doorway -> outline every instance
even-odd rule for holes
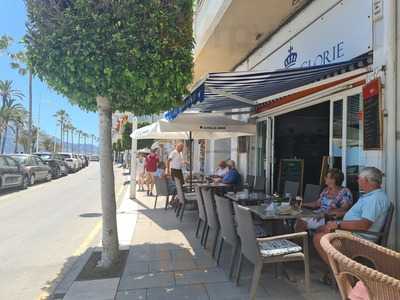
[[[280,161],[283,159],[304,159],[304,171],[303,184],[314,184],[319,185],[320,181],[322,162],[324,156],[329,156],[330,150],[330,102],[328,101],[313,106],[283,114],[275,117],[274,132],[274,145],[273,149],[274,155],[274,174],[279,174]],[[277,187],[278,183],[278,176],[274,176],[273,183],[274,191],[278,191]]]

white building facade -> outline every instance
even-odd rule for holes
[[[327,157],[329,166],[341,168],[345,175],[345,184],[354,190],[358,189],[356,179],[359,170],[365,166],[376,166],[385,173],[385,189],[397,208],[392,226],[391,246],[400,249],[400,173],[400,103],[397,99],[400,82],[397,70],[399,66],[399,31],[400,5],[394,0],[352,0],[276,1],[204,0],[199,2],[195,20],[197,44],[195,55],[195,78],[199,79],[208,72],[233,71],[271,71],[334,64],[348,61],[358,57],[366,57],[367,64],[359,68],[294,89],[257,101],[256,112],[251,114],[232,113],[234,118],[245,120],[251,118],[257,122],[258,137],[210,142],[207,147],[208,170],[212,170],[219,159],[232,158],[239,162],[239,168],[242,174],[266,175],[268,191],[276,191],[280,160],[288,158],[304,158],[304,183],[319,184],[322,158]],[[376,79],[381,88],[378,93],[381,100],[380,129],[380,147],[366,147],[366,137],[363,88]]]

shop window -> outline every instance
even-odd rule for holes
[[[249,152],[249,148],[250,140],[249,142],[250,137],[246,136],[243,136],[238,138],[238,153],[245,153]]]

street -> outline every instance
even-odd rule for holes
[[[87,247],[99,244],[99,237],[101,214],[99,175],[99,166],[98,162],[92,162],[90,166],[76,173],[50,182],[36,185],[26,190],[0,194],[0,238],[1,242],[0,253],[0,299],[14,300],[37,299],[45,286],[54,284],[53,280],[57,278],[60,272],[74,261],[74,257],[82,253]],[[116,195],[121,192],[122,184],[122,172],[116,168]]]

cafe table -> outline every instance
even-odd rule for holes
[[[293,220],[301,218],[316,217],[324,217],[324,213],[316,212],[310,209],[304,208],[297,210],[292,208],[289,212],[281,213],[278,208],[273,211],[267,211],[265,205],[252,205],[248,207],[251,212],[262,220],[266,221],[283,220]]]
[[[230,200],[237,203],[245,206],[249,206],[253,205],[254,206],[259,203],[264,201],[270,197],[269,195],[261,192],[254,192],[246,193],[240,192],[236,193],[232,192],[227,192],[224,196]]]

